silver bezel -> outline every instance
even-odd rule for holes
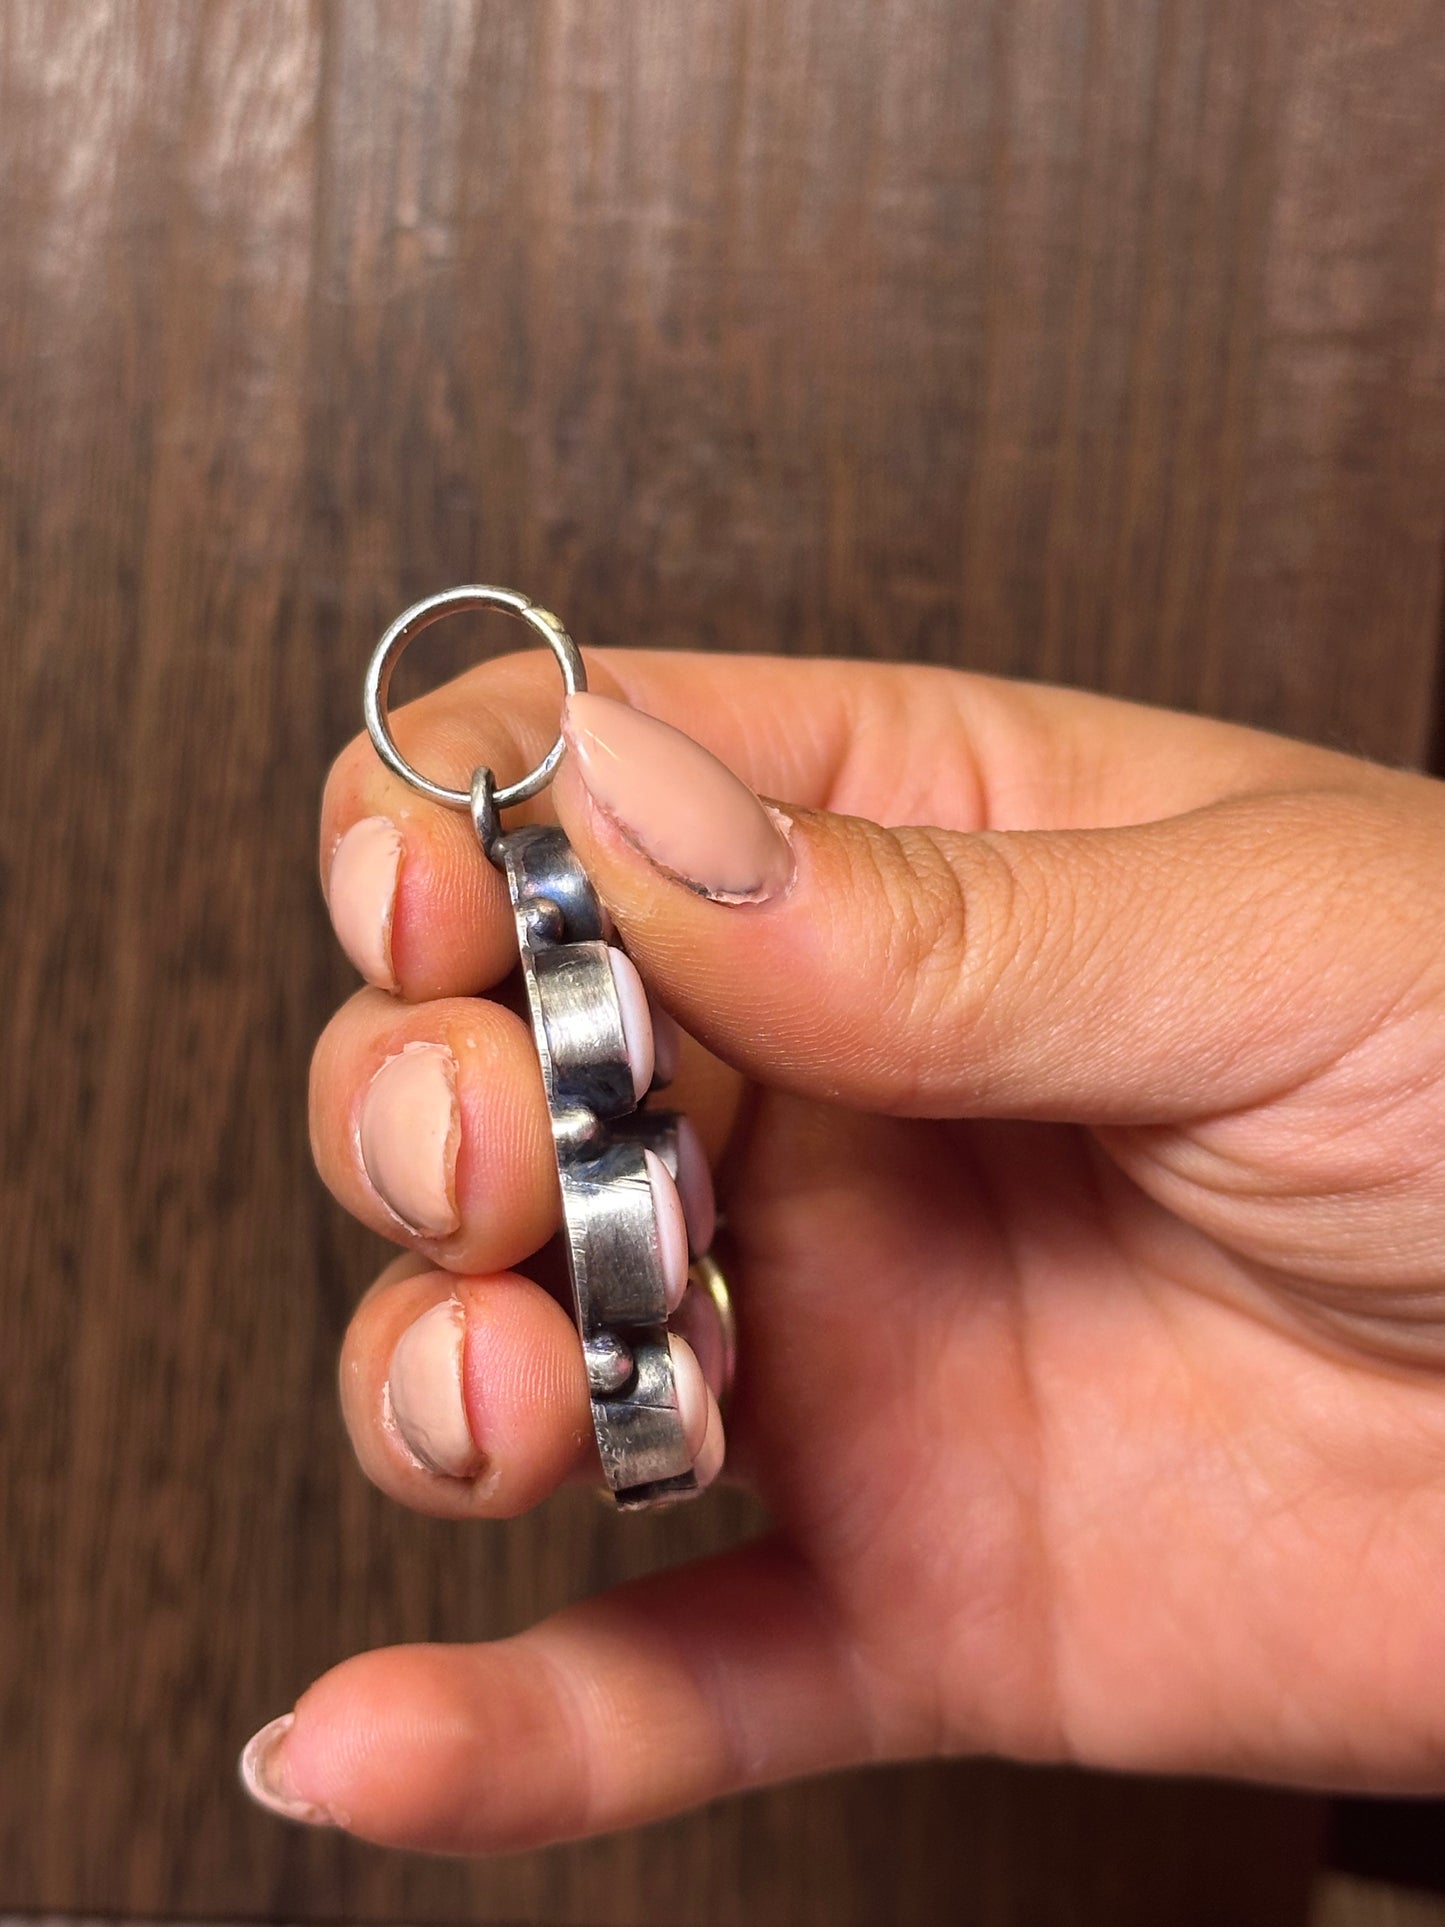
[[[691,1496],[698,1490],[679,1409],[667,1330],[667,1310],[656,1212],[644,1151],[655,1148],[670,1172],[677,1172],[675,1121],[668,1113],[638,1112],[618,993],[608,957],[608,919],[560,828],[533,825],[497,836],[492,852],[506,876],[517,928],[524,983],[551,1116],[575,1315],[588,1368],[593,1422],[603,1474],[620,1507],[632,1509]]]

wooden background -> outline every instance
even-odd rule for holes
[[[0,0],[0,868],[4,938],[0,1104],[0,1908],[629,1926],[633,1923],[1283,1923],[1299,1918],[1320,1812],[1290,1797],[969,1766],[910,1770],[739,1802],[648,1834],[476,1868],[411,1861],[277,1825],[244,1805],[231,1776],[239,1742],[336,1657],[384,1639],[499,1634],[583,1590],[743,1528],[736,1503],[638,1526],[574,1498],[521,1525],[462,1530],[400,1516],[367,1490],[344,1448],[331,1385],[340,1332],[378,1256],[309,1175],[302,1093],[310,1041],[349,983],[314,889],[313,816],[326,762],[357,724],[361,667],[377,631],[413,595],[470,578],[514,583],[560,611],[580,639],[928,658],[1064,679],[1256,720],[1406,760],[1432,752],[1445,540],[1445,9],[1431,0],[346,0]]]

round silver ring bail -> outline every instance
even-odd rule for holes
[[[433,623],[453,614],[494,609],[523,622],[548,646],[558,663],[566,696],[587,690],[586,670],[579,648],[555,616],[516,592],[489,585],[468,585],[431,595],[410,607],[390,625],[373,652],[364,683],[364,714],[369,735],[383,763],[414,790],[446,807],[473,814],[476,785],[467,790],[448,788],[424,776],[402,756],[391,731],[388,709],[389,688],[395,667],[409,644]],[[538,794],[549,783],[564,753],[565,743],[560,733],[547,755],[520,780],[489,793],[491,817]]]

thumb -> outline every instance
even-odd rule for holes
[[[1390,882],[1403,845],[1397,777],[1360,765],[1358,793],[1340,785],[1341,758],[1320,756],[1331,789],[1237,797],[1184,815],[1122,828],[1043,832],[888,828],[857,818],[768,806],[692,738],[619,702],[590,693],[571,698],[564,724],[569,750],[553,787],[558,814],[640,968],[670,1011],[716,1054],[765,1082],[818,1098],[913,1115],[1021,1116],[1136,1124],[1264,1100],[1354,1044],[1399,996],[1402,947],[1383,927],[1401,901],[1420,903],[1419,876]]]

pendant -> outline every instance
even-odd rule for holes
[[[366,674],[364,709],[373,744],[392,772],[435,803],[470,814],[481,851],[505,874],[516,930],[521,969],[551,1122],[561,1200],[562,1232],[602,1474],[620,1509],[637,1510],[690,1497],[700,1490],[680,1411],[668,1321],[676,1316],[722,1397],[736,1350],[731,1307],[721,1273],[708,1254],[715,1216],[706,1161],[692,1127],[678,1113],[649,1104],[671,1072],[659,1045],[672,1021],[654,1012],[635,966],[616,942],[610,919],[562,830],[549,824],[502,829],[501,813],[545,789],[566,750],[561,735],[538,765],[518,782],[497,790],[490,770],[478,768],[466,793],[433,783],[402,758],[390,730],[387,702],[392,671],[407,645],[435,620],[467,610],[498,609],[526,623],[553,650],[568,695],[587,688],[581,652],[556,618],[512,590],[470,585],[429,597],[405,612],[382,636]]]

